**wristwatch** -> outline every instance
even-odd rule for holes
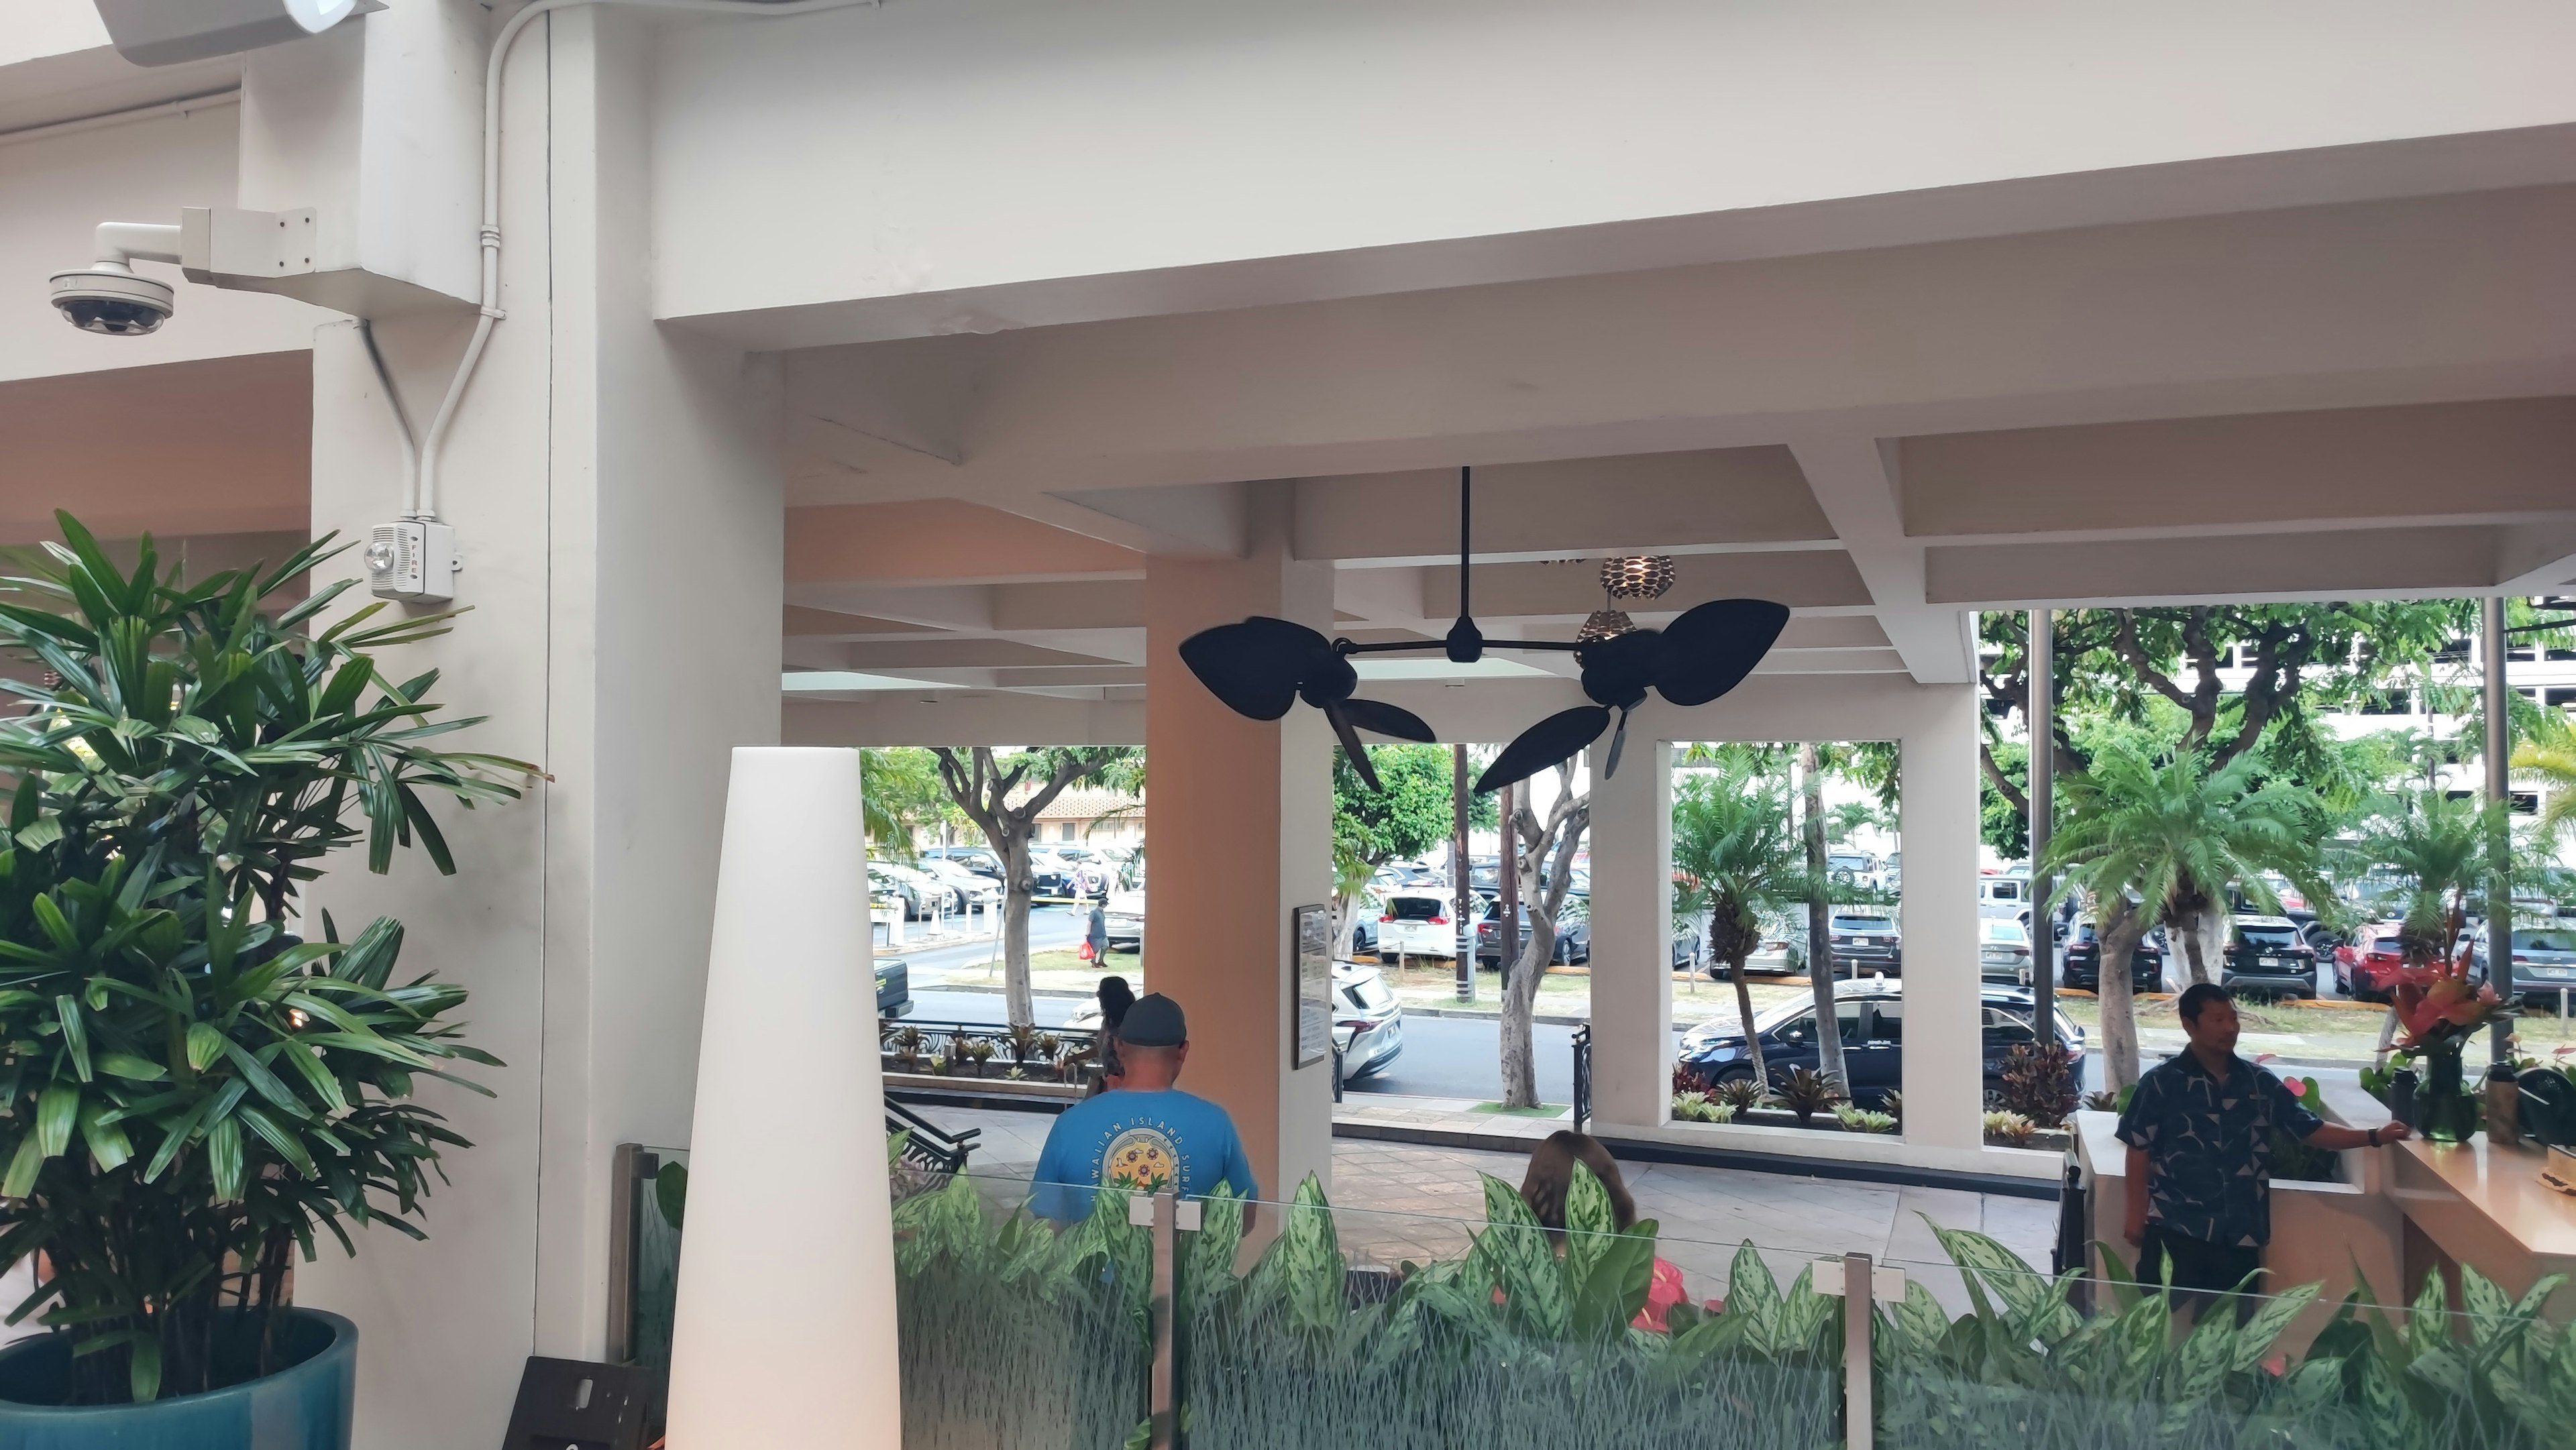
[[[2382,1146],[2380,1136],[2380,1127],[2375,1127],[2367,1131],[2367,1140],[2370,1147],[2375,1148]]]

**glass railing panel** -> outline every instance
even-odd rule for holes
[[[634,1299],[631,1338],[633,1361],[647,1372],[651,1380],[648,1425],[658,1431],[665,1419],[679,1263],[680,1237],[685,1218],[688,1152],[684,1149],[649,1148],[657,1163],[653,1176],[638,1183],[634,1210],[632,1286]]]
[[[1644,1224],[1627,1233],[1550,1233],[1535,1226],[1510,1186],[1497,1184],[1486,1215],[1475,1219],[1337,1209],[1310,1191],[1292,1203],[1207,1203],[1201,1230],[1181,1235],[1177,1317],[1182,1423],[1197,1450],[1340,1450],[1360,1445],[1473,1446],[1480,1450],[1661,1450],[1810,1450],[1840,1438],[1841,1307],[1796,1276],[1777,1277],[1760,1251],[1743,1243],[1727,1249],[1727,1273],[1692,1279]],[[1681,1245],[1695,1258],[1716,1246]]]
[[[2539,1297],[2517,1301],[2469,1269],[2456,1295],[2435,1275],[2413,1305],[2378,1306],[2367,1293],[2331,1301],[2310,1284],[2205,1297],[2139,1285],[2117,1273],[2107,1280],[2050,1279],[1975,1235],[1941,1234],[1946,1261],[1895,1261],[1908,1280],[1903,1301],[1880,1304],[1872,1354],[1879,1450],[1927,1450],[2009,1445],[2015,1450],[2245,1450],[2292,1445],[2307,1450],[2568,1450],[2576,1440],[2576,1337],[2541,1318]]]
[[[1129,1221],[1127,1194],[1033,1184],[1027,1177],[969,1173],[932,1178],[899,1170],[895,1224],[904,1447],[908,1450],[1011,1450],[1034,1446],[1122,1450],[1149,1413],[1151,1232]],[[1064,1214],[1062,1221],[1036,1216],[1028,1207],[1034,1189],[1041,1209]]]

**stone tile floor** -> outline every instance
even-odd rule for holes
[[[1886,1186],[1706,1167],[1628,1162],[1622,1172],[1641,1215],[1658,1221],[1660,1253],[1682,1269],[1695,1299],[1723,1296],[1738,1247],[1749,1239],[1783,1287],[1812,1260],[1863,1251],[1922,1280],[1954,1315],[1969,1308],[1963,1287],[1925,1221],[1990,1234],[2044,1275],[2056,1234],[2055,1202],[1945,1189]],[[1461,1256],[1484,1218],[1481,1173],[1518,1185],[1526,1165],[1525,1153],[1342,1137],[1335,1140],[1331,1194],[1339,1243],[1355,1268]],[[969,1168],[998,1204],[1020,1198],[1053,1118],[1039,1114],[924,1106],[921,1111],[944,1127],[982,1130]],[[1539,1139],[1563,1122],[1462,1116],[1410,1107],[1426,1126],[1434,1119]]]

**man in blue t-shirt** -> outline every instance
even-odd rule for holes
[[[1183,1197],[1204,1197],[1222,1183],[1242,1199],[1257,1196],[1258,1185],[1232,1122],[1221,1106],[1174,1087],[1189,1050],[1183,1009],[1159,992],[1141,997],[1130,1006],[1117,1032],[1117,1055],[1124,1072],[1109,1091],[1066,1110],[1054,1121],[1036,1168],[1032,1210],[1043,1217],[1068,1223],[1089,1215],[1097,1186],[1151,1193],[1174,1187]]]

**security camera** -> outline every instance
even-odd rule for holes
[[[54,273],[50,279],[51,300],[69,322],[85,331],[112,336],[136,336],[154,332],[175,310],[175,290],[167,284],[135,273],[131,264],[135,259],[179,262],[180,226],[113,222],[99,225],[96,235],[96,261],[90,268]]]
[[[382,9],[381,0],[95,0],[97,10],[112,43],[124,59],[136,65],[155,66],[182,64],[293,41],[326,31],[352,15]]]

